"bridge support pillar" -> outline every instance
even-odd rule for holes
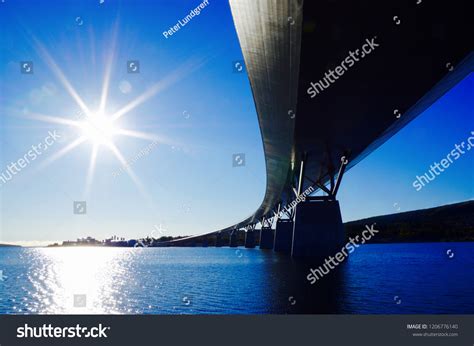
[[[255,231],[253,230],[247,230],[245,238],[245,247],[248,248],[255,248]]]
[[[230,234],[229,246],[232,247],[238,247],[238,233],[239,232],[235,231]]]
[[[274,251],[277,252],[287,253],[291,253],[293,233],[294,224],[292,220],[287,220],[279,219],[276,224],[275,234],[274,241]]]
[[[215,246],[218,247],[222,247],[224,245],[223,242],[223,237],[221,233],[217,233],[216,236],[216,242]]]
[[[345,233],[342,220],[339,203],[337,200],[311,200],[308,199],[304,202],[300,202],[296,207],[295,219],[293,233],[292,257],[299,258],[317,257],[324,258],[328,256],[334,256],[344,246],[345,238]]]
[[[260,249],[273,249],[274,241],[274,236],[273,231],[271,227],[263,227],[261,228],[260,237]]]

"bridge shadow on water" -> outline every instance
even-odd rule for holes
[[[324,261],[323,259],[307,262],[292,260],[290,256],[277,254],[270,251],[260,251],[259,255],[265,258],[260,269],[262,292],[269,313],[326,314],[472,314],[474,310],[474,300],[472,296],[472,288],[474,284],[474,261],[472,254],[474,243],[470,242],[458,243],[445,243],[375,244],[362,246],[331,271],[323,270],[327,274],[312,283],[308,279],[312,269],[318,268]]]
[[[345,296],[344,291],[344,284],[347,267],[347,263],[341,263],[327,274],[320,278],[313,284],[307,278],[312,268],[314,269],[324,263],[324,259],[314,259],[311,261],[295,260],[284,254],[276,254],[270,251],[263,251],[262,255],[267,258],[264,262],[262,274],[262,285],[265,285],[264,290],[270,293],[266,296],[269,313],[286,314],[328,314],[341,313],[343,309],[340,298]],[[269,287],[269,285],[277,285],[274,287]]]

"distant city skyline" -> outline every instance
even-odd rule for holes
[[[0,172],[6,174],[0,183],[0,243],[42,245],[90,236],[101,240],[116,235],[130,239],[146,237],[159,227],[165,236],[196,235],[225,228],[250,216],[259,206],[265,194],[266,174],[262,140],[253,98],[228,2],[211,2],[173,35],[162,35],[201,4],[132,2],[76,3],[34,4],[20,1],[5,3],[0,14],[5,34],[0,36],[1,93],[0,112]],[[412,185],[415,179],[429,170],[431,164],[445,158],[455,144],[466,140],[474,129],[473,99],[474,78],[472,74],[344,176],[339,194],[343,220],[348,221],[372,216],[431,207],[474,198],[473,176],[474,160],[470,151],[458,159],[441,175],[418,192]],[[83,108],[88,108],[98,120],[94,126],[70,125],[88,119]],[[104,124],[103,117],[118,115],[116,124]],[[54,131],[60,134],[53,142],[45,140]],[[22,168],[13,174],[9,168],[12,163]],[[123,131],[119,136],[112,133],[119,128]],[[40,11],[52,19],[46,22]],[[84,141],[73,147],[83,135]],[[64,149],[72,149],[60,157]]]

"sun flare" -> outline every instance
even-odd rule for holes
[[[109,48],[107,52],[107,58],[104,64],[104,74],[100,97],[94,104],[99,104],[98,110],[94,112],[82,98],[44,45],[37,39],[33,38],[37,51],[39,55],[80,109],[81,119],[77,119],[77,114],[74,120],[69,118],[66,114],[59,116],[29,112],[28,117],[40,121],[69,127],[78,130],[78,138],[74,139],[41,163],[39,169],[43,168],[65,156],[78,147],[88,142],[92,144],[91,154],[87,171],[84,198],[88,197],[93,180],[99,153],[104,152],[100,150],[101,145],[109,149],[105,151],[113,155],[134,183],[143,196],[150,200],[145,188],[131,167],[115,142],[116,137],[125,137],[165,144],[170,144],[168,138],[152,133],[148,133],[129,128],[122,128],[118,126],[119,120],[150,99],[183,78],[191,72],[203,65],[204,61],[189,61],[154,84],[137,97],[120,108],[111,113],[106,112],[113,66],[116,58],[116,43],[118,27],[117,22],[113,29]]]
[[[105,145],[110,146],[113,142],[113,137],[117,134],[120,129],[116,127],[116,126],[110,116],[109,116],[103,112],[98,112],[92,114],[79,124],[78,128],[79,127],[84,137],[95,145]]]

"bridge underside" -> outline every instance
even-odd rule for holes
[[[296,198],[295,191],[300,192],[311,186],[316,188],[334,187],[342,155],[348,159],[346,170],[351,168],[392,136],[473,71],[474,58],[467,0],[451,5],[434,1],[422,1],[419,5],[414,1],[332,0],[282,1],[278,0],[229,0],[254,98],[263,140],[267,171],[267,185],[265,197],[259,209],[248,218],[221,231],[230,231],[254,224],[264,217],[270,217],[277,203],[287,204]],[[298,230],[317,229],[319,220],[314,216],[309,226],[301,228],[297,209],[292,242]],[[333,218],[333,224],[323,217],[321,223],[334,230],[340,230],[340,213]],[[317,83],[323,85],[316,94],[310,90]],[[287,250],[288,245],[278,243],[278,229],[274,241]],[[361,57],[364,44],[370,52]],[[247,238],[253,247],[253,233]],[[304,242],[311,243],[309,234]],[[347,61],[352,56],[352,64]]]
[[[264,143],[268,170],[276,147],[268,143],[278,143],[279,139],[271,136],[270,128],[278,127],[286,144],[289,134],[293,138],[289,163],[281,159],[278,171],[288,169],[287,179],[278,181],[279,187],[275,187],[274,172],[268,172],[267,191],[284,191],[279,196],[266,199],[250,220],[245,220],[240,226],[268,215],[268,207],[279,199],[285,204],[294,199],[293,188],[298,184],[299,162],[305,158],[304,175],[312,179],[303,181],[303,190],[316,181],[326,185],[337,172],[341,156],[348,157],[348,170],[396,133],[470,73],[473,69],[472,38],[469,22],[468,1],[462,1],[455,6],[447,6],[441,2],[425,1],[418,5],[412,1],[389,0],[384,2],[371,0],[310,1],[242,0],[231,0],[230,3],[254,96]],[[318,89],[318,94],[313,98],[308,91],[312,84],[322,80],[331,70],[336,76],[324,90]],[[282,97],[292,94],[295,79],[297,83],[297,98],[295,107],[292,97]],[[357,50],[359,55],[349,65],[346,59]],[[372,51],[361,58],[363,44]]]
[[[345,0],[341,1],[305,1],[304,8],[297,113],[295,131],[295,150],[297,162],[306,154],[305,175],[328,183],[333,168],[337,168],[343,155],[349,158],[348,170],[406,125],[473,70],[472,57],[461,66],[462,61],[472,52],[473,42],[467,1],[460,1],[451,7],[437,1],[424,1],[417,5],[415,1],[401,1],[397,0],[379,1],[368,0],[354,1]],[[329,70],[335,70],[338,66],[343,75],[336,74],[337,79],[313,98],[308,93],[311,84],[322,80]],[[357,48],[361,52],[351,68],[345,61]],[[362,57],[362,46],[368,41],[373,42],[371,52]],[[312,183],[306,180],[306,186]]]

